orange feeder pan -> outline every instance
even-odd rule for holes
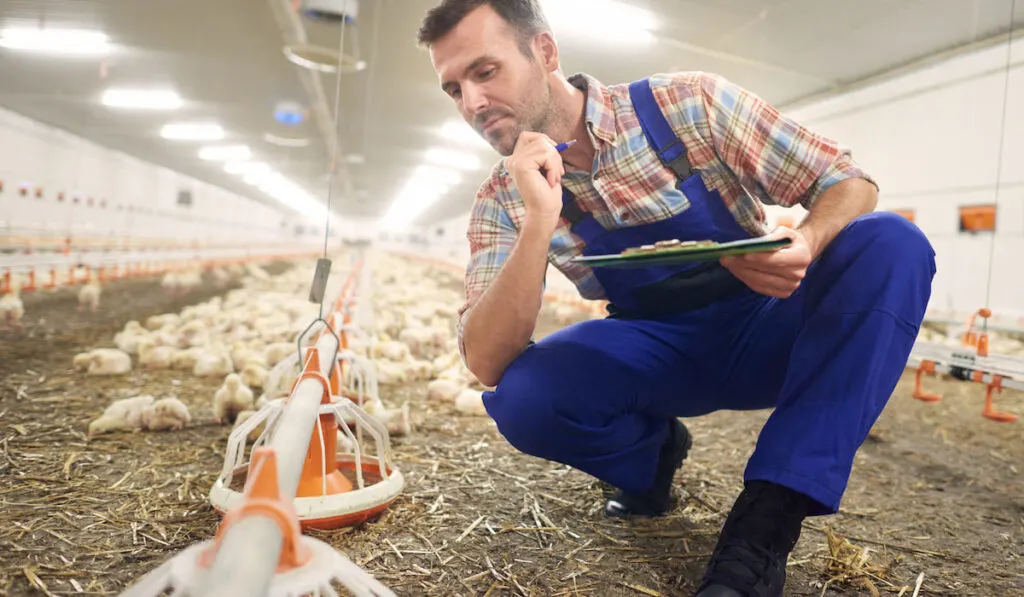
[[[322,380],[325,389],[293,502],[298,519],[303,529],[331,529],[357,525],[378,515],[398,497],[404,487],[404,476],[393,464],[387,428],[348,398],[338,395],[341,370],[336,363],[330,381],[318,372],[310,370],[310,364],[320,361],[314,347],[307,351],[306,369],[296,380],[293,391],[303,379],[314,377]],[[210,500],[215,509],[221,513],[228,511],[240,500],[251,465],[243,461],[249,434],[266,422],[266,428],[251,448],[253,452],[268,444],[288,398],[272,401],[234,430],[229,437],[224,470],[211,489]],[[352,452],[338,452],[338,430],[347,436],[354,448]],[[377,450],[375,455],[366,455],[356,436],[370,439]],[[355,432],[343,422],[347,420],[355,422]]]

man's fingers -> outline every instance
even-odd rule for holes
[[[755,272],[744,277],[743,280],[749,287],[759,293],[778,298],[787,298],[795,292],[799,285],[797,282],[791,282],[782,280],[776,277]]]
[[[727,258],[722,260],[723,265],[735,274],[739,272],[746,272],[759,273],[779,278],[780,280],[791,281],[799,281],[803,279],[806,270],[802,261],[792,265],[781,265],[773,263],[763,263],[753,262],[740,258]]]
[[[734,257],[739,261],[750,264],[753,267],[757,267],[762,270],[766,267],[776,267],[805,266],[809,265],[806,254],[801,251],[784,248],[776,251],[768,252],[750,253]]]
[[[740,262],[735,268],[770,275],[789,281],[798,281],[803,279],[806,271],[802,264],[793,265],[763,264]]]

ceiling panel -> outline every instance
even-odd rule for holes
[[[109,85],[173,85],[189,102],[173,119],[217,119],[230,132],[228,142],[247,142],[258,155],[323,200],[327,197],[331,119],[318,126],[316,110],[333,114],[337,76],[307,72],[285,60],[281,46],[299,36],[327,47],[338,48],[341,26],[283,15],[291,0],[3,0],[0,4],[0,26],[29,23],[102,28],[118,46],[118,52],[104,60],[68,60],[22,55],[0,49],[0,105],[130,154],[263,201],[271,201],[216,166],[196,159],[196,144],[170,143],[157,135],[169,115],[109,111],[97,103],[100,92]],[[647,50],[610,50],[607,44],[584,42],[560,33],[564,71],[586,71],[608,84],[627,81],[656,72],[703,70],[719,73],[780,106],[881,72],[926,56],[1006,32],[1011,0],[635,0],[659,16],[658,42]],[[370,64],[366,70],[342,75],[338,125],[340,157],[333,187],[332,208],[345,215],[381,216],[429,147],[443,143],[437,128],[459,114],[439,89],[427,55],[413,43],[421,17],[437,0],[361,0],[358,24],[345,28],[345,50]],[[487,170],[464,175],[464,183],[423,214],[420,223],[464,213]],[[290,99],[302,102],[311,109],[309,120],[294,129],[277,124],[271,117],[275,103]],[[264,142],[265,132],[305,136],[313,140],[307,148],[285,149]],[[488,166],[499,156],[486,148],[478,153]],[[1024,7],[1016,17],[1024,25]]]

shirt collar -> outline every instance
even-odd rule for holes
[[[599,140],[610,145],[614,145],[616,140],[615,111],[611,96],[607,88],[595,78],[584,73],[576,73],[569,77],[568,81],[575,87],[586,93],[587,99],[585,110],[585,120],[589,131]]]

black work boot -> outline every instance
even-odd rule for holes
[[[765,481],[749,481],[737,499],[726,521],[696,597],[781,597],[785,583],[787,558],[800,536],[801,526],[814,501],[805,495],[783,486]]]
[[[672,501],[672,483],[675,472],[680,468],[692,445],[692,439],[686,427],[677,419],[671,419],[668,436],[660,449],[654,482],[650,490],[642,494],[631,493],[619,489],[605,504],[605,512],[607,516],[622,518],[633,516],[661,516],[669,511]]]

